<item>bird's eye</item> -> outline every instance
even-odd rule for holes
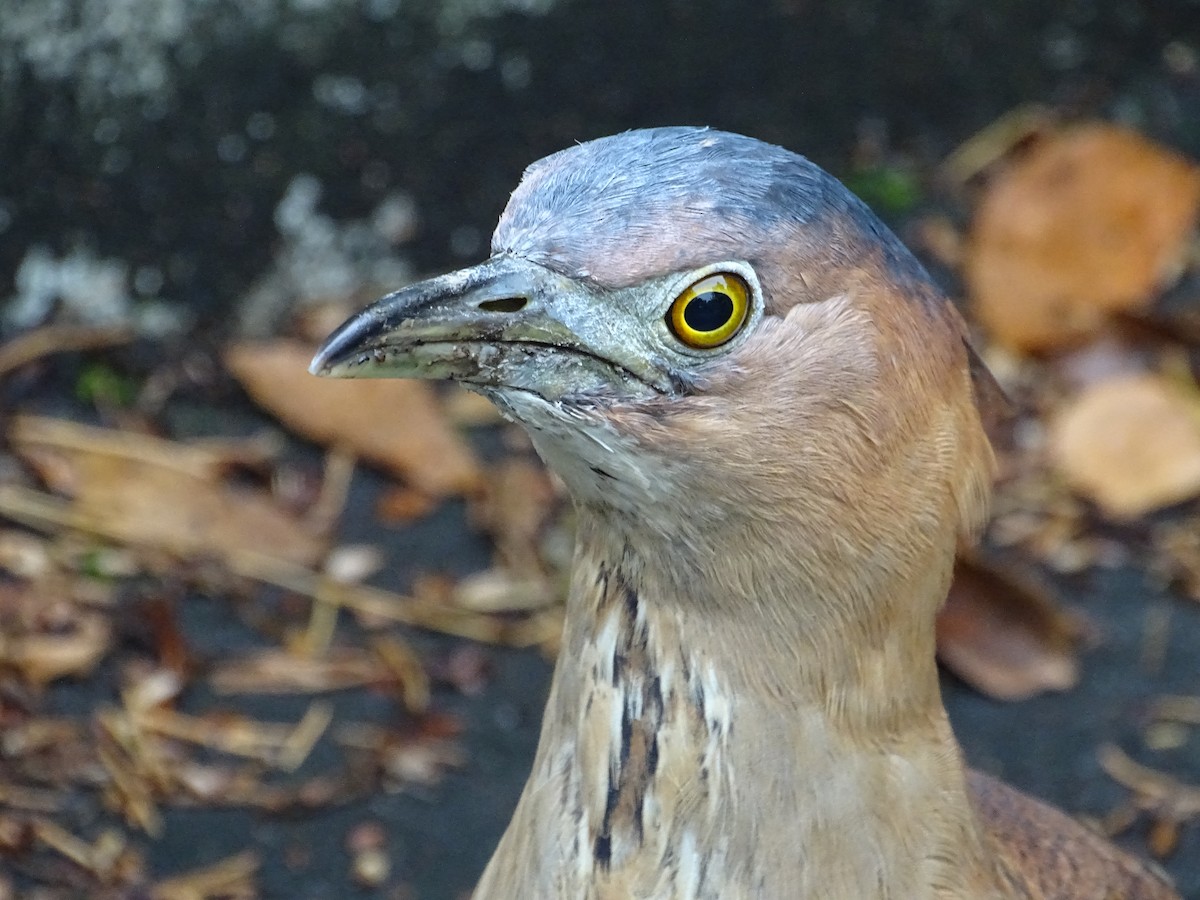
[[[734,273],[718,273],[704,277],[691,285],[674,300],[666,316],[667,322],[675,336],[687,346],[696,349],[710,349],[724,344],[737,334],[747,320],[749,311],[750,289],[744,279]]]

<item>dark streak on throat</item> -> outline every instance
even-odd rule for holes
[[[650,637],[645,615],[639,617],[641,602],[637,592],[620,570],[601,565],[597,580],[600,609],[618,617],[612,664],[612,682],[614,701],[622,704],[619,748],[615,759],[609,760],[609,777],[604,815],[594,842],[593,856],[600,866],[607,869],[612,865],[615,833],[624,837],[618,844],[633,849],[644,841],[645,798],[655,779],[659,758],[658,735],[664,724],[664,701],[661,678],[656,670],[656,662],[650,651]]]

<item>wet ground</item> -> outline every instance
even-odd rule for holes
[[[720,2],[399,3],[388,0],[233,0],[217,4],[171,0],[81,0],[57,5],[0,0],[0,291],[7,334],[37,322],[59,303],[86,320],[135,317],[154,341],[150,355],[202,355],[233,332],[268,333],[298,302],[375,289],[484,255],[492,223],[526,163],[572,142],[639,125],[699,122],[752,134],[800,150],[842,176],[881,159],[926,185],[924,174],[958,142],[1018,103],[1046,102],[1068,113],[1103,113],[1200,157],[1200,6],[1193,2],[1109,3],[810,2],[787,0],[752,5]],[[317,814],[274,819],[237,812],[172,811],[162,840],[147,846],[153,869],[171,871],[209,862],[253,843],[264,850],[266,895],[285,899],[389,895],[349,887],[345,832],[367,818],[387,825],[396,877],[421,898],[454,897],[471,887],[507,819],[531,758],[550,666],[534,652],[492,650],[493,676],[484,694],[468,699],[446,690],[436,702],[466,717],[468,765],[422,795],[381,795]],[[1200,780],[1198,738],[1172,751],[1141,752],[1141,726],[1151,697],[1200,691],[1200,609],[1129,571],[1059,585],[1098,624],[1078,689],[1013,705],[989,701],[947,678],[947,704],[971,760],[1074,812],[1102,814],[1124,795],[1098,768],[1095,748],[1108,740],[1194,784]],[[388,532],[389,584],[399,589],[420,568],[472,571],[487,561],[488,548],[463,527],[461,511],[450,507],[416,529]],[[247,638],[220,603],[194,596],[182,608],[202,654],[226,649]],[[343,539],[381,542],[370,508],[377,476],[359,473]],[[1200,898],[1200,831],[1193,823],[1168,864],[1188,898]],[[51,705],[65,711],[90,702],[87,692],[116,690],[109,676],[53,690]],[[1153,615],[1168,615],[1168,643],[1160,663],[1148,668],[1142,658],[1143,636]],[[930,198],[921,191],[870,196],[896,224]],[[4,402],[83,413],[63,398],[13,394]],[[276,701],[258,711],[286,719],[301,711]],[[226,399],[234,419],[254,415],[235,394]],[[450,639],[418,637],[435,654]],[[1134,829],[1127,842],[1144,849],[1144,833]]]

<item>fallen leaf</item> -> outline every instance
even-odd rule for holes
[[[75,616],[69,631],[50,633],[30,633],[17,636],[0,634],[0,665],[15,667],[29,683],[40,687],[64,676],[87,676],[108,652],[112,644],[111,628],[107,617],[92,613]]]
[[[489,470],[486,489],[470,510],[472,523],[489,534],[495,542],[497,559],[509,572],[511,577],[537,577],[545,572],[546,566],[542,551],[542,539],[560,511],[566,506],[563,495],[544,467],[527,459],[509,457]]]
[[[1044,138],[990,182],[977,209],[968,245],[964,273],[973,307],[980,321],[997,340],[1015,351],[1048,351],[1079,341],[1095,332],[1112,313],[1141,309],[1182,271],[1200,207],[1200,170],[1188,161],[1128,131],[1104,123],[1070,127]]]
[[[28,684],[40,688],[62,677],[82,677],[90,674],[112,648],[113,636],[109,616],[80,606],[69,598],[72,580],[48,575],[36,581],[0,582],[0,668],[14,670]]]
[[[949,596],[937,619],[937,645],[939,659],[948,669],[986,695],[998,700],[1021,700],[1048,690],[1068,690],[1078,682],[1078,666],[1075,649],[1079,629],[1074,619],[1059,609],[1051,595],[1031,580],[972,560],[958,559]]]
[[[469,445],[453,430],[428,384],[407,379],[343,380],[317,378],[307,372],[313,351],[307,345],[289,341],[236,343],[225,350],[225,364],[254,400],[295,431],[321,444],[339,446],[391,471],[423,491],[436,496],[474,492],[482,483],[481,469]]]
[[[220,460],[209,451],[149,436],[51,421],[18,416],[8,434],[16,450],[53,490],[71,497],[70,516],[82,529],[134,546],[160,549],[180,556],[227,558],[250,552],[312,566],[324,554],[324,539],[280,507],[266,492],[235,487],[222,478]]]
[[[1200,494],[1200,397],[1192,397],[1162,377],[1154,374],[1134,374],[1110,379],[1088,387],[1058,414],[1050,425],[1050,450],[1054,465],[1075,491],[1096,503],[1105,514],[1117,520],[1129,520]]]

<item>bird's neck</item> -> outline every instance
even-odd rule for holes
[[[928,568],[919,585],[898,585],[908,596],[878,600],[915,601],[931,610],[889,622],[858,623],[826,612],[847,606],[847,598],[834,596],[729,596],[728,585],[670,583],[670,571],[646,555],[670,550],[645,546],[586,509],[581,511],[580,534],[564,636],[534,767],[516,814],[478,890],[477,897],[860,898],[982,897],[983,854],[965,792],[962,764],[941,703],[935,667],[932,617],[938,598],[914,598],[913,591],[945,592],[949,561]],[[766,591],[774,574],[803,586],[803,573],[771,573],[765,559],[752,565]]]

